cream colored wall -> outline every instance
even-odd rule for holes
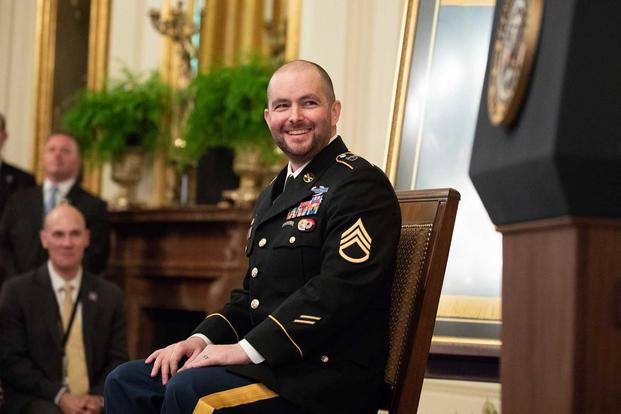
[[[4,147],[2,153],[3,158],[27,170],[31,170],[32,161],[34,85],[34,59],[36,0],[2,0],[0,4],[0,112],[4,114],[7,119],[9,138]]]
[[[332,76],[337,96],[343,103],[343,110],[339,130],[351,150],[363,156],[373,163],[383,167],[397,57],[403,9],[403,0],[339,0],[306,0],[303,4],[301,24],[300,58],[315,61],[324,67]]]

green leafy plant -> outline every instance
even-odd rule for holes
[[[211,147],[226,146],[237,152],[243,149],[256,148],[261,152],[263,160],[271,163],[278,156],[269,131],[263,117],[263,113],[267,100],[266,89],[275,66],[268,61],[256,58],[246,64],[231,67],[223,66],[212,67],[206,74],[199,74],[190,86],[190,91],[194,98],[193,106],[186,120],[184,134],[185,146],[178,149],[178,154],[174,157],[182,164],[193,164]]]
[[[121,159],[129,146],[140,146],[147,154],[165,146],[167,133],[163,128],[162,117],[169,115],[171,92],[170,88],[164,84],[155,72],[145,80],[125,69],[123,79],[111,81],[108,88],[100,91],[81,91],[74,96],[68,109],[63,115],[61,122],[62,126],[75,137],[79,144],[84,158],[96,164]]]

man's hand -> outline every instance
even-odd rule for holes
[[[145,361],[146,365],[153,362],[153,367],[151,373],[151,377],[155,377],[161,369],[162,383],[165,386],[170,376],[176,374],[178,367],[178,363],[182,357],[188,357],[190,360],[199,355],[206,345],[202,339],[197,337],[192,337],[185,340],[170,345],[165,348],[154,351]]]
[[[86,395],[82,397],[82,403],[86,413],[91,414],[99,414],[102,412],[103,404],[103,397],[98,395]]]
[[[84,398],[73,395],[68,392],[64,392],[61,396],[59,400],[59,407],[64,414],[85,414],[89,413],[86,410],[82,400]]]
[[[209,345],[206,347],[198,354],[189,358],[181,369],[181,370],[200,367],[219,365],[217,366],[249,364],[251,361],[243,349],[239,344],[229,344],[225,345]]]

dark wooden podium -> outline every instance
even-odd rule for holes
[[[112,231],[112,250],[108,268],[108,277],[124,288],[127,319],[129,353],[131,358],[141,358],[146,356],[154,349],[188,336],[194,326],[209,312],[216,310],[227,301],[231,288],[240,287],[248,263],[244,251],[252,211],[245,209],[225,209],[212,206],[145,210],[131,210],[111,213]]]

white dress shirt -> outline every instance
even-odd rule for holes
[[[65,200],[68,193],[77,180],[74,176],[73,178],[61,182],[55,183],[51,181],[47,178],[44,179],[43,186],[43,194],[44,206],[48,201],[53,188],[55,185],[58,189],[56,196],[55,205],[57,206],[64,200]]]

